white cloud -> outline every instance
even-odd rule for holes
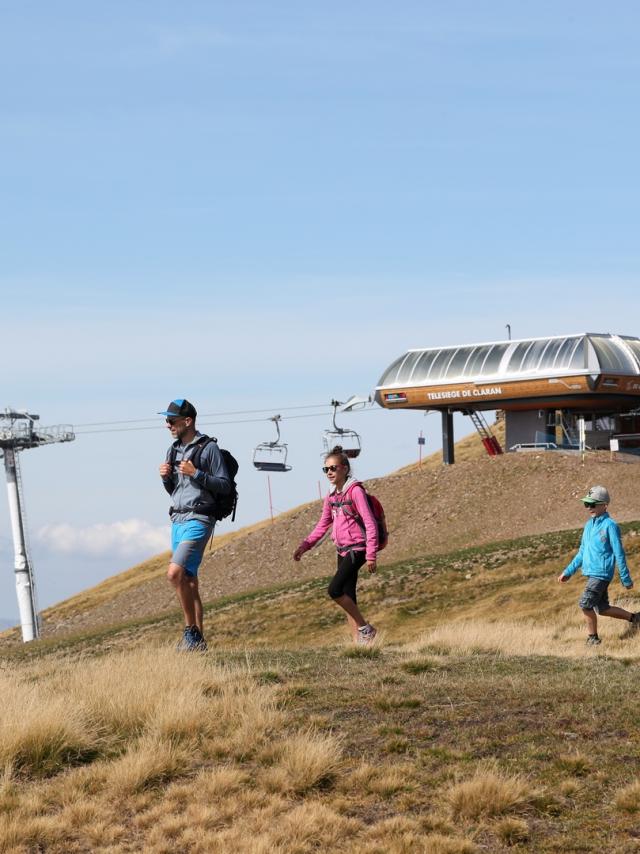
[[[40,528],[36,535],[39,543],[54,553],[78,556],[98,557],[113,556],[134,559],[142,559],[170,548],[169,530],[168,526],[155,526],[136,518],[108,523],[99,523],[83,527],[78,527],[67,523],[49,524]]]

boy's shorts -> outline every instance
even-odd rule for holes
[[[608,587],[610,582],[604,579],[589,577],[582,595],[579,601],[579,608],[587,610],[595,610],[599,613],[606,610],[610,607],[608,596]]]
[[[181,566],[189,576],[197,577],[198,571],[206,545],[213,533],[214,525],[197,520],[192,520],[182,523],[174,522],[172,526],[172,548],[173,552],[171,562]]]

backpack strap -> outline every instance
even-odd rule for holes
[[[183,461],[187,460],[192,462],[195,468],[199,468],[200,459],[205,448],[210,442],[217,442],[216,437],[209,437],[203,434],[198,439],[195,445],[189,456],[183,457]],[[177,440],[172,444],[168,461],[172,468],[175,464],[177,457],[177,451],[179,440]]]
[[[359,550],[366,545],[366,528],[364,522],[355,508],[355,504],[350,494],[353,488],[357,486],[361,486],[365,492],[366,497],[366,491],[362,483],[358,481],[354,481],[344,493],[340,493],[342,500],[332,501],[331,499],[336,493],[329,495],[329,501],[333,516],[338,509],[341,509],[345,515],[354,520],[363,533],[364,538],[362,543],[358,543],[345,550],[348,551]]]
[[[183,456],[183,461],[188,460],[198,469],[204,449],[212,442],[218,442],[215,438],[209,437],[203,434],[198,439],[190,452],[187,456]],[[215,498],[213,495],[210,501],[204,501],[200,502],[194,507],[194,511],[203,515],[212,516],[215,511]],[[172,469],[175,465],[179,440],[172,444],[169,456],[169,463]],[[202,490],[209,495],[212,495],[205,489]],[[173,507],[172,506],[169,511],[171,515]]]
[[[333,493],[329,495],[329,501],[331,508],[342,509],[345,514],[354,519],[358,520],[360,517],[355,508],[355,504],[350,494],[354,487],[360,486],[364,489],[362,483],[358,481],[354,481],[344,493]],[[333,500],[336,495],[340,495],[340,498]]]
[[[337,493],[341,497],[337,498],[335,492],[329,495],[329,505],[331,509],[331,515],[335,516],[339,509],[343,511],[342,512],[356,523],[361,530],[363,537],[362,542],[353,544],[349,546],[336,546],[339,555],[345,554],[350,554],[353,561],[355,552],[363,551],[366,547],[367,542],[366,538],[367,534],[364,522],[360,517],[350,493],[354,486],[363,486],[358,479],[349,485],[345,492]]]

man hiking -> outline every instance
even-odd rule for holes
[[[165,489],[171,495],[172,503],[169,511],[172,523],[172,555],[167,574],[169,582],[173,585],[184,615],[185,626],[183,636],[177,647],[182,650],[206,650],[207,646],[203,634],[203,610],[198,588],[198,571],[206,545],[212,536],[215,525],[215,496],[230,494],[232,487],[221,453],[216,442],[196,430],[196,408],[187,399],[176,399],[169,404],[166,410],[157,414],[165,416],[167,426],[174,440],[159,471]]]

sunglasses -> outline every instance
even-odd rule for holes
[[[331,465],[329,466],[324,466],[322,467],[322,471],[326,474],[329,472],[336,472],[342,466],[338,465]]]
[[[173,425],[177,423],[179,421],[183,419],[179,418],[166,418],[165,420],[167,425]]]
[[[594,502],[583,502],[585,508],[587,509],[591,509],[596,507],[598,503]]]

